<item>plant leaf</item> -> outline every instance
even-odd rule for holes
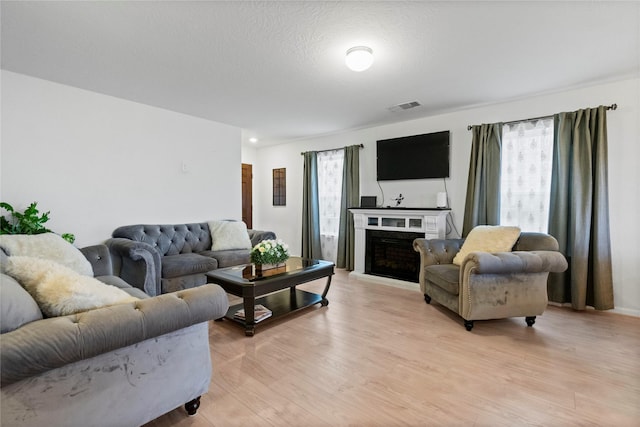
[[[13,212],[14,210],[14,208],[9,204],[5,202],[0,202],[0,208],[2,208],[9,212]]]

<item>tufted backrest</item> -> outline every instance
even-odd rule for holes
[[[414,240],[414,249],[420,253],[423,266],[439,264],[451,264],[455,256],[459,251],[465,239],[429,239],[420,238]]]
[[[515,251],[559,251],[559,246],[557,241],[553,236],[544,233],[526,232],[522,232],[519,237],[512,250]]]
[[[414,249],[421,253],[421,261],[424,266],[438,264],[451,264],[453,259],[464,243],[464,239],[429,239],[420,238],[414,240]],[[554,237],[544,233],[526,232],[522,232],[519,237],[512,250],[515,251],[558,251],[558,242]]]
[[[113,266],[108,247],[105,245],[95,245],[81,248],[79,249],[91,264],[95,276],[102,276],[113,275]]]
[[[199,252],[211,249],[212,243],[209,227],[207,223],[180,224],[170,225],[147,225],[143,224],[123,226],[118,228],[112,233],[112,237],[117,238],[125,238],[136,241],[147,243],[155,247],[159,251],[161,255],[175,255],[185,253]]]

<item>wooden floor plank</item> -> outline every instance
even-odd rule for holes
[[[414,291],[349,279],[347,272],[339,269],[333,279],[327,307],[315,306],[258,328],[255,337],[245,337],[243,329],[227,321],[210,323],[210,346],[214,372],[209,392],[203,398],[198,414],[190,418],[179,408],[149,423],[147,427],[185,426],[208,427],[260,425],[266,426],[492,426],[537,425],[572,426],[640,426],[640,318],[590,310],[582,312],[550,305],[532,329],[520,318],[477,322],[472,332],[466,331],[459,317],[438,304],[427,305],[420,294]],[[324,279],[303,285],[301,289],[322,292]]]

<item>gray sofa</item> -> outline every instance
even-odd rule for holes
[[[116,286],[141,300],[94,309],[67,316],[44,318],[36,302],[13,277],[0,272],[1,336],[0,343],[1,389],[1,426],[91,426],[128,427],[141,425],[184,404],[186,411],[193,415],[198,408],[200,396],[208,390],[212,372],[207,321],[222,317],[228,309],[228,297],[218,285],[209,285],[151,298],[113,274],[112,258],[106,245],[97,245],[81,250],[92,265],[96,279]],[[0,266],[4,266],[7,254],[0,249]]]
[[[206,272],[219,268],[249,263],[250,249],[237,249],[212,251],[212,238],[208,222],[197,223],[164,225],[156,224],[143,224],[123,226],[116,229],[105,243],[120,261],[116,268],[127,282],[141,289],[151,296],[199,286],[206,283]],[[272,231],[247,230],[252,246],[266,239],[275,239],[275,235]]]

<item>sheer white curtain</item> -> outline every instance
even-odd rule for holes
[[[336,262],[337,256],[338,237],[340,217],[340,211],[342,192],[342,183],[344,159],[344,149],[334,150],[318,152],[317,156],[318,170],[318,188],[321,244],[323,259]]]
[[[523,231],[542,232],[546,233],[548,229],[551,174],[553,150],[553,117],[531,121],[524,121],[504,125],[502,132],[500,210],[500,225],[518,225]]]

